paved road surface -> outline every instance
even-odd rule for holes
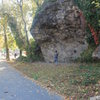
[[[45,89],[37,85],[30,80],[26,78],[19,73],[14,69],[9,66],[6,62],[2,61],[0,61],[0,100],[63,100],[62,97],[61,97],[58,95],[54,93],[50,93]]]

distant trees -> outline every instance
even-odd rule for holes
[[[2,1],[2,8],[0,9],[2,13],[1,13],[0,17],[3,18],[3,13],[7,12],[6,13],[7,17],[7,28],[9,25],[9,27],[11,31],[11,33],[15,39],[17,45],[20,50],[20,54],[22,50],[26,49],[26,47],[29,46],[29,42],[27,30],[27,25],[25,24],[27,24],[25,20],[27,13],[27,11],[30,9],[27,9],[27,7],[25,8],[26,5],[23,5],[22,0],[18,1],[20,0],[16,0],[19,2],[13,2],[13,0],[12,1],[13,5],[11,4],[9,9],[9,6],[6,4],[4,4],[3,0]],[[5,20],[2,20],[3,23]],[[28,10],[26,11],[25,12],[26,9]],[[25,34],[24,33],[26,33],[26,37]],[[5,39],[7,40],[6,37]],[[11,11],[8,11],[9,10]],[[27,38],[27,41],[26,40]],[[27,45],[26,44],[27,42]]]
[[[3,34],[5,42],[6,52],[6,57],[8,61],[9,59],[9,47],[12,48],[16,48],[16,44],[20,50],[20,55],[21,57],[22,50],[27,50],[28,54],[30,55],[30,59],[32,58],[31,55],[32,57],[32,52],[33,52],[35,51],[30,49],[34,48],[31,46],[33,46],[30,40],[31,35],[30,34],[30,29],[32,22],[34,15],[35,17],[36,11],[37,11],[40,6],[41,8],[41,6],[44,1],[45,0],[10,0],[10,2],[11,3],[7,4],[2,0],[2,6],[0,8],[0,23],[1,29],[3,32]],[[13,45],[10,44],[13,43]],[[34,43],[34,38],[33,41]]]

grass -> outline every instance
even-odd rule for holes
[[[72,98],[72,100],[87,100],[92,96],[100,95],[100,63],[94,64],[74,64],[76,65],[72,64],[70,65],[64,64],[56,66],[53,64],[39,63],[29,63],[13,62],[9,62],[12,66],[23,73],[29,77],[34,79],[35,80],[39,82],[46,87],[55,91],[65,96],[66,98],[66,100],[68,100],[68,98]]]

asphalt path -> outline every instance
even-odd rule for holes
[[[63,100],[63,97],[53,92],[50,92],[46,89],[38,85],[34,82],[25,77],[17,71],[14,69],[8,64],[4,61],[0,61],[0,100]]]

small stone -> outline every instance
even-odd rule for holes
[[[8,92],[7,91],[3,92],[7,94]]]

